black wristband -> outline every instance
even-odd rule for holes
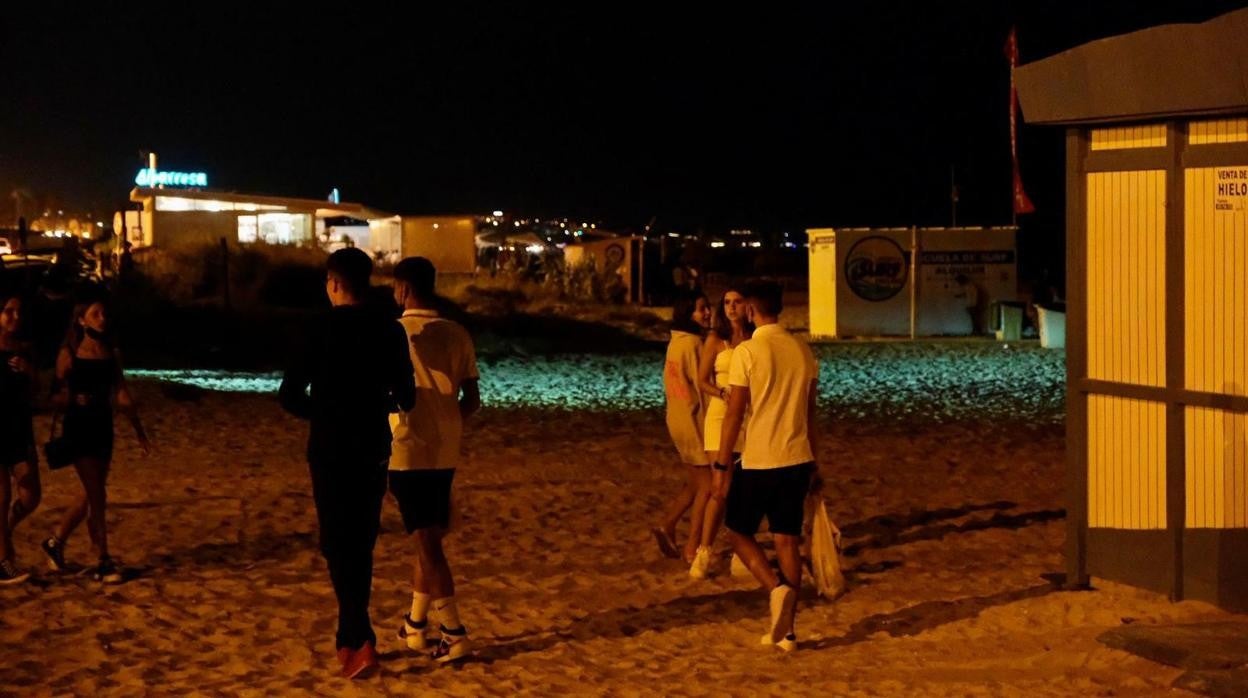
[[[713,468],[718,471],[725,472],[729,470],[729,466],[722,464],[717,460],[715,460],[712,465]]]

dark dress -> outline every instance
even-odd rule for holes
[[[64,434],[76,459],[88,457],[107,463],[111,460],[114,439],[112,397],[118,378],[118,368],[115,359],[88,359],[74,356],[66,379],[69,395],[69,405],[66,411],[63,424]]]
[[[16,464],[31,461],[34,450],[32,395],[31,377],[26,373],[15,371],[9,366],[9,361],[16,356],[20,356],[29,362],[31,358],[27,353],[19,351],[0,350],[0,467],[11,467]]]

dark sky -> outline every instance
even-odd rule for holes
[[[802,226],[948,224],[950,165],[957,167],[961,223],[1009,222],[1007,71],[1001,47],[1011,24],[1018,24],[1024,63],[1097,38],[1160,23],[1204,20],[1245,3],[1190,0],[1155,9],[1140,2],[823,2],[763,8],[759,2],[689,14],[635,4],[577,3],[564,8],[515,3],[401,11],[338,2],[266,16],[259,6],[169,2],[125,10],[28,3],[28,9],[6,7],[0,20],[0,188],[6,196],[18,184],[59,198],[67,208],[112,212],[125,200],[144,148],[158,151],[163,169],[207,171],[213,188],[322,198],[336,185],[347,199],[401,213],[505,210],[530,215],[564,214],[635,227],[657,215],[660,227],[798,229]],[[1022,129],[1023,176],[1041,213],[1023,222],[1035,231],[1061,236],[1062,136],[1055,129]]]

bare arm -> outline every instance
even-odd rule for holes
[[[72,363],[72,356],[67,348],[63,347],[58,354],[56,362],[53,401],[54,406],[59,410],[63,411],[68,407],[69,397],[67,379]]]
[[[818,424],[816,416],[817,406],[817,380],[811,380],[809,388],[809,392],[807,404],[807,422],[808,438],[812,454],[817,460],[819,439]]]
[[[715,498],[721,500],[726,497],[731,477],[731,470],[721,470],[719,466],[731,466],[733,450],[744,421],[745,414],[750,402],[750,389],[745,386],[733,386],[728,400],[727,411],[721,431],[720,446],[713,469],[712,493]]]
[[[710,333],[704,342],[701,349],[698,368],[698,387],[704,394],[714,397],[723,397],[723,392],[714,382],[714,363],[719,350],[719,344],[722,340],[716,334]]]
[[[140,418],[137,406],[128,388],[122,368],[120,355],[115,355],[114,361],[116,368],[116,403],[118,408],[129,420],[141,447],[144,453],[150,452],[150,443]]]
[[[817,418],[817,380],[810,381],[807,409],[807,421],[808,439],[814,464],[812,474],[812,489],[817,490],[821,488],[822,480],[819,470],[818,457],[819,432]]]

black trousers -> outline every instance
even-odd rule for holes
[[[334,461],[310,463],[314,499],[318,518],[320,548],[327,564],[339,608],[336,647],[357,649],[367,642],[377,643],[368,612],[370,599],[373,567],[373,553],[379,530],[380,513],[386,488],[386,462],[354,462]]]

